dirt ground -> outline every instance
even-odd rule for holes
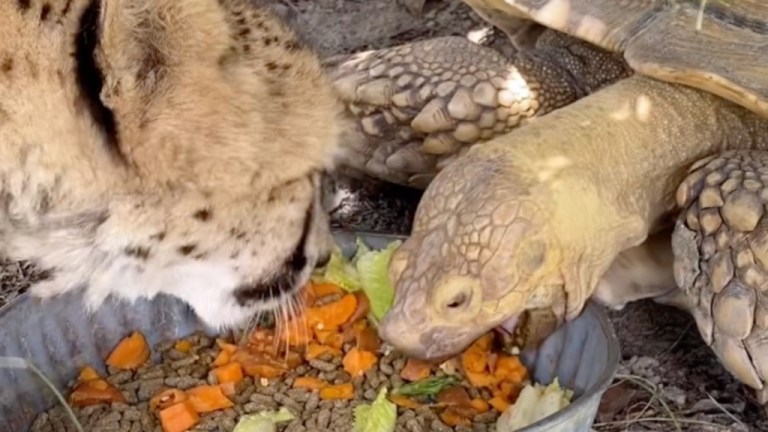
[[[610,314],[622,344],[623,359],[617,380],[604,399],[594,428],[598,431],[768,431],[766,415],[745,389],[722,368],[709,348],[702,342],[695,325],[688,316],[676,310],[646,302],[641,302]],[[379,48],[435,36],[455,35],[466,36],[472,32],[488,33],[485,43],[503,51],[507,50],[505,39],[495,32],[459,0],[426,1],[428,12],[415,17],[394,0],[278,0],[279,7],[289,15],[304,36],[324,56]],[[368,230],[407,233],[419,193],[399,188],[366,185],[353,181],[345,186],[352,192],[335,215],[336,226]],[[7,263],[0,267],[0,306],[25,290],[34,274],[27,265]]]

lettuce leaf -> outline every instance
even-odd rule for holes
[[[292,421],[295,418],[291,412],[284,407],[283,407],[278,411],[267,411],[241,416],[233,432],[275,432],[277,423]]]
[[[394,432],[397,418],[397,410],[396,405],[387,399],[387,388],[383,387],[379,392],[375,400],[370,404],[361,404],[354,408],[354,432]]]
[[[382,250],[362,252],[356,259],[356,268],[360,278],[362,289],[366,295],[369,301],[372,316],[376,322],[380,321],[392,306],[394,295],[394,288],[389,279],[388,267],[393,254],[402,243],[399,241],[394,241]]]

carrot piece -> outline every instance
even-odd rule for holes
[[[205,413],[233,407],[234,405],[232,401],[224,395],[221,387],[217,385],[200,385],[186,390],[187,395],[191,404],[197,413]]]
[[[357,297],[357,307],[355,311],[345,324],[341,327],[348,327],[355,324],[362,322],[363,324],[367,324],[365,318],[368,313],[370,309],[370,303],[367,297],[363,291],[359,291],[353,294]]]
[[[406,364],[403,368],[400,373],[400,377],[404,380],[409,381],[416,381],[427,378],[430,374],[431,370],[431,364],[427,362],[415,359],[409,359]]]
[[[115,368],[127,370],[132,369],[136,369],[144,364],[150,358],[150,348],[143,334],[139,332],[135,331],[130,335],[122,340],[107,358],[106,364]]]
[[[235,362],[231,362],[223,366],[218,367],[211,370],[212,375],[214,376],[219,384],[227,383],[230,382],[236,385],[242,381],[244,377],[242,367],[239,363]]]
[[[255,377],[274,378],[281,376],[287,371],[287,365],[282,365],[272,359],[271,356],[265,353],[255,353],[244,350],[238,350],[232,357],[232,361],[240,364],[245,374]]]
[[[334,356],[341,356],[342,353],[340,349],[333,347],[316,343],[311,343],[307,345],[305,353],[305,359],[310,360],[316,359],[323,356],[323,355],[330,354]]]
[[[375,353],[379,349],[380,343],[377,331],[373,328],[363,324],[356,332],[355,338],[356,340],[356,347],[361,350]],[[365,321],[361,321],[359,322],[365,323]]]
[[[500,396],[495,396],[488,401],[488,402],[495,410],[501,413],[505,412],[509,408],[510,404],[507,400]]]
[[[398,406],[408,409],[416,409],[421,408],[422,404],[408,397],[400,395],[390,395],[389,400]]]
[[[232,354],[231,353],[227,351],[221,350],[213,361],[212,366],[217,367],[223,366],[229,363],[231,359]]]
[[[489,388],[495,387],[498,383],[498,379],[494,376],[490,374],[486,373],[478,373],[467,371],[465,371],[464,374],[472,386],[476,388],[480,388],[484,387]]]
[[[327,400],[350,400],[354,398],[354,387],[352,383],[343,383],[336,385],[331,385],[324,387],[319,391],[319,395],[320,399]]]
[[[150,410],[153,411],[160,409],[161,410],[180,402],[188,399],[187,394],[179,389],[171,388],[169,389],[161,390],[150,399],[149,404]]]
[[[439,417],[444,424],[450,427],[463,426],[470,426],[470,420],[458,413],[453,407],[449,407],[440,413]]]
[[[350,350],[343,358],[342,362],[344,370],[349,373],[353,377],[364,374],[369,369],[375,365],[377,361],[376,355],[370,352],[360,350],[355,347]]]
[[[498,358],[494,374],[497,378],[515,383],[522,383],[528,376],[527,368],[523,365],[518,356],[505,355]]]
[[[126,399],[122,393],[103,378],[98,378],[79,383],[70,394],[69,398],[72,405],[78,407],[82,407],[90,405],[95,405],[104,403],[108,404],[118,402],[126,403]]]
[[[312,332],[307,320],[306,316],[302,315],[294,317],[280,325],[280,333],[278,337],[281,342],[291,346],[303,346],[311,342]]]
[[[341,349],[344,343],[344,339],[343,334],[338,332],[334,330],[321,330],[315,329],[314,331],[316,338],[321,344],[332,347],[337,349]]]
[[[189,400],[186,400],[170,406],[160,411],[159,416],[161,422],[162,428],[164,432],[184,432],[196,425],[200,419],[199,415]]]
[[[222,339],[218,338],[220,339],[216,339],[216,343],[220,350],[226,352],[228,352],[230,355],[237,351],[238,347],[237,345],[230,343],[227,342]]]
[[[177,341],[174,345],[174,349],[177,351],[184,353],[188,353],[190,352],[192,348],[192,343],[187,340],[179,340],[181,341]]]
[[[471,406],[479,413],[481,414],[489,411],[490,410],[490,406],[488,402],[487,402],[481,398],[475,398],[470,401]]]
[[[310,289],[316,298],[321,298],[329,295],[340,294],[344,294],[344,291],[338,286],[334,284],[330,283],[311,283],[308,288]]]
[[[220,383],[219,386],[222,390],[223,394],[229,397],[231,397],[235,396],[237,392],[237,388],[235,383],[231,382],[227,382],[223,383]]]
[[[312,328],[317,328],[321,330],[328,330],[337,328],[346,323],[356,310],[358,305],[357,297],[353,294],[347,294],[340,299],[322,306],[307,308],[306,313],[309,324]]]
[[[294,388],[301,388],[309,390],[319,390],[329,385],[327,382],[321,379],[312,377],[299,377],[294,380],[293,385]]]
[[[486,333],[475,341],[468,349],[463,352],[461,356],[462,366],[466,372],[481,373],[485,372],[487,365],[487,361],[493,337],[493,333]]]
[[[79,375],[77,379],[78,382],[88,381],[101,378],[96,370],[90,366],[84,366],[81,370]]]

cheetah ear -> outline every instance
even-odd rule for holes
[[[102,96],[107,107],[111,97],[117,94],[126,97],[134,90],[143,93],[152,92],[163,78],[183,68],[194,68],[204,63],[214,64],[229,46],[229,29],[225,11],[218,0],[110,0],[100,2],[99,23],[99,46],[96,54],[105,77],[105,88]]]

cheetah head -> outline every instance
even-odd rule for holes
[[[273,13],[249,0],[111,0],[82,2],[80,32],[91,32],[92,47],[80,62],[93,62],[94,98],[101,113],[97,120],[114,155],[114,184],[104,191],[87,243],[51,252],[40,264],[53,269],[51,278],[34,289],[41,295],[60,293],[84,285],[89,306],[97,307],[110,295],[128,299],[168,294],[186,301],[207,324],[221,329],[238,325],[256,312],[287,303],[306,282],[312,270],[329,256],[332,240],[321,194],[321,179],[334,166],[341,109],[317,59]]]

